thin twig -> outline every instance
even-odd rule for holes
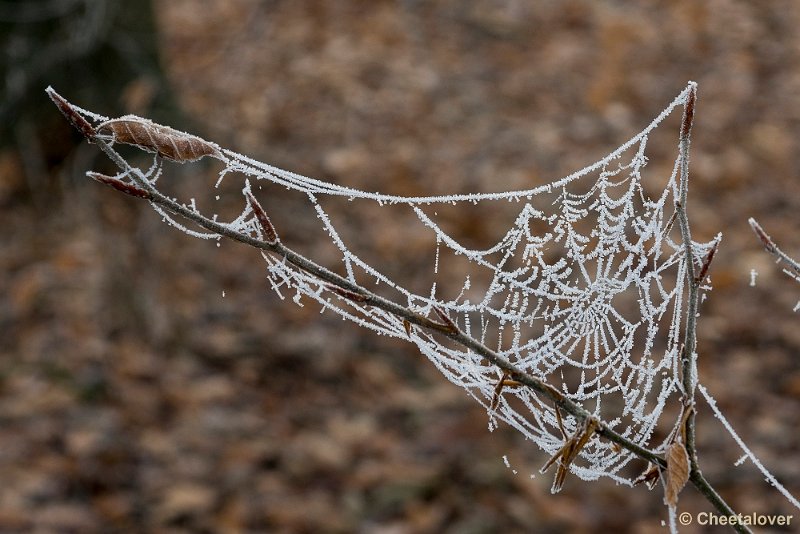
[[[681,430],[685,437],[685,445],[690,461],[690,480],[706,499],[722,514],[727,516],[736,515],[731,508],[713,488],[703,476],[698,463],[696,445],[696,412],[695,399],[696,377],[697,312],[699,301],[699,287],[702,282],[701,277],[695,275],[694,257],[690,227],[687,211],[687,203],[689,179],[689,158],[693,120],[696,101],[696,84],[692,83],[690,91],[688,92],[681,124],[679,143],[679,198],[676,204],[676,217],[679,224],[685,253],[686,277],[688,288],[688,295],[685,337],[681,355],[682,386],[684,397],[685,421]],[[704,278],[715,249],[707,257],[704,267],[701,271]],[[743,525],[731,525],[738,532],[752,532]]]
[[[759,238],[766,250],[788,266],[795,274],[794,278],[800,282],[800,262],[795,260],[780,249],[768,234],[763,229],[754,218],[750,218],[748,221],[753,230]]]

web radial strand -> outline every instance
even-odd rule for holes
[[[676,201],[678,160],[670,176],[646,177],[648,140],[658,124],[684,103],[688,87],[644,130],[607,157],[559,181],[527,190],[486,194],[404,197],[367,192],[295,175],[225,150],[227,172],[238,171],[256,179],[267,180],[304,193],[341,258],[345,277],[356,284],[371,280],[388,295],[436,321],[435,307],[443,311],[463,330],[510,360],[517,367],[559,388],[565,395],[610,423],[615,431],[645,447],[659,448],[652,440],[661,415],[679,390],[678,367],[685,272],[683,246],[668,227]],[[353,300],[283,260],[264,254],[271,286],[284,298],[310,299],[347,320],[384,335],[411,340],[447,379],[463,388],[486,408],[491,429],[501,420],[518,430],[549,454],[555,453],[564,443],[552,405],[526,387],[498,387],[503,372],[484,359],[438,335],[408,327],[397,317]],[[412,290],[360,257],[323,206],[326,198],[340,196],[359,202],[375,201],[414,216],[420,223],[410,231],[430,233],[437,246],[429,292]],[[482,203],[500,200],[517,200],[521,208],[510,227],[493,246],[476,250],[460,243],[436,216],[436,204]],[[623,470],[634,456],[613,449],[610,444],[593,437],[570,470],[587,481],[605,476],[627,484],[633,474]],[[448,261],[459,257],[466,260],[472,271],[463,273],[463,287],[455,299],[438,296]],[[575,432],[578,424],[572,417],[562,416],[567,434]],[[699,259],[708,247],[697,245]]]

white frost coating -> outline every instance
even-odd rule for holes
[[[677,525],[678,521],[677,520],[677,507],[673,506],[668,506],[669,522],[669,526],[670,534],[678,534],[679,531]]]
[[[349,188],[285,171],[222,148],[224,167],[218,179],[235,172],[262,184],[275,184],[303,194],[332,242],[348,281],[361,284],[374,280],[380,293],[438,322],[437,308],[450,317],[459,328],[496,351],[520,369],[557,387],[571,399],[606,421],[612,429],[639,445],[656,449],[665,444],[652,439],[665,406],[679,402],[679,358],[687,267],[682,243],[673,241],[667,228],[677,202],[679,158],[669,175],[646,176],[648,137],[667,116],[680,109],[694,84],[690,84],[648,127],[601,160],[555,182],[520,191],[413,197],[395,196]],[[478,355],[419,328],[407,328],[394,314],[358,302],[285,260],[263,252],[270,287],[283,299],[288,296],[300,306],[309,302],[376,333],[411,341],[448,380],[458,385],[487,409],[490,429],[503,420],[551,456],[565,443],[552,404],[526,387],[503,387],[492,409],[499,376],[497,368]],[[404,232],[426,232],[437,245],[426,287],[414,292],[362,259],[322,206],[330,196],[349,198],[355,204],[371,200],[390,210],[406,211],[417,219]],[[468,248],[446,231],[434,205],[500,201],[517,202],[521,208],[508,229],[491,248]],[[623,469],[635,456],[593,436],[569,470],[584,481],[607,477],[627,486],[633,483]],[[242,212],[225,227],[258,238],[264,238],[249,201]],[[218,234],[197,232],[177,223],[170,214],[153,205],[166,222],[197,238],[218,239]],[[472,272],[454,274],[451,262],[455,256],[468,260]],[[562,413],[564,432],[573,436],[578,425],[574,417]],[[706,257],[710,244],[693,244],[697,259]],[[449,298],[440,295],[460,286],[460,294]],[[158,168],[145,173],[157,177]],[[447,276],[445,285],[436,279]],[[249,181],[243,192],[251,192]]]
[[[761,462],[747,446],[735,431],[729,421],[723,415],[717,406],[716,401],[708,392],[706,388],[702,385],[697,385],[700,391],[715,415],[745,454],[761,472],[769,483],[773,486],[796,508],[800,509],[800,501],[795,497],[781,484],[777,480],[766,468]]]

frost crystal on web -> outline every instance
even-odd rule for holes
[[[680,358],[686,272],[685,247],[672,231],[679,194],[680,155],[670,173],[646,177],[648,139],[665,118],[684,105],[696,87],[692,82],[649,126],[602,160],[555,182],[524,191],[418,197],[405,197],[364,191],[290,173],[179,132],[133,117],[126,117],[125,128],[109,129],[118,139],[182,163],[208,155],[224,162],[219,180],[234,172],[246,176],[246,209],[224,227],[275,244],[279,236],[252,193],[250,181],[267,181],[304,194],[341,258],[345,278],[355,285],[373,281],[382,294],[443,325],[450,325],[492,349],[522,371],[543,380],[605,422],[607,426],[640,446],[663,451],[670,437],[654,444],[654,431],[669,400],[677,407],[681,389]],[[551,402],[518,383],[485,358],[439,334],[415,328],[393,313],[365,304],[359,294],[334,286],[283,258],[264,252],[269,283],[282,299],[288,295],[300,306],[307,297],[346,319],[381,334],[411,340],[449,381],[462,387],[487,410],[490,429],[502,421],[514,427],[551,456],[561,449],[566,436],[580,436],[582,424],[571,416],[560,417]],[[324,207],[324,199],[336,197],[404,210],[420,222],[412,231],[428,232],[436,245],[433,273],[441,276],[444,264],[455,259],[469,263],[458,295],[449,299],[438,294],[444,283],[434,277],[426,292],[412,291],[357,255]],[[448,232],[437,214],[437,205],[471,205],[512,201],[520,207],[514,222],[492,247],[481,249],[468,247]],[[630,485],[632,474],[622,470],[635,456],[588,432],[577,459],[567,467],[585,481],[605,476]],[[153,203],[163,219],[195,237],[216,239],[220,235],[189,230]],[[693,244],[694,258],[705,258],[715,244]],[[161,169],[157,165],[140,175],[153,185]],[[116,188],[132,187],[117,178],[103,179]],[[134,192],[147,199],[148,192],[136,187]],[[194,202],[183,208],[197,213]]]

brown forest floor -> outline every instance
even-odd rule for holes
[[[236,244],[198,241],[166,227],[143,205],[80,178],[99,158],[85,144],[64,161],[49,161],[59,200],[38,198],[25,151],[7,149],[0,154],[0,468],[0,531],[299,532],[660,532],[666,515],[659,492],[569,478],[562,494],[550,496],[551,474],[531,477],[547,458],[508,427],[488,433],[486,413],[409,346],[373,336],[318,310],[279,301],[267,286],[259,254]],[[703,305],[700,326],[700,376],[745,440],[794,494],[800,493],[800,314],[792,312],[800,287],[774,267],[746,224],[755,215],[787,252],[800,253],[800,6],[790,1],[759,4],[732,0],[658,3],[399,1],[288,2],[157,0],[162,63],[176,97],[198,134],[283,168],[360,188],[410,194],[530,187],[567,174],[603,155],[645,126],[692,78],[701,84],[693,140],[690,210],[695,238],[706,241],[722,230],[724,242],[712,268],[714,290]],[[749,464],[733,467],[741,452],[701,404],[698,437],[703,471],[739,512],[796,513]],[[374,245],[375,261],[427,277],[431,264],[408,258],[397,222],[368,213],[341,211],[337,217],[360,231],[361,246]],[[263,197],[285,241],[336,267],[314,236],[297,195],[275,189]],[[179,193],[212,201],[214,176],[200,165],[170,169]],[[484,221],[461,221],[454,231],[473,239],[501,232],[516,206]],[[672,165],[674,136],[652,149],[653,166]],[[709,509],[695,490],[685,490],[680,507],[692,513]],[[221,211],[238,202],[239,183],[225,183]],[[133,80],[127,98],[131,101],[145,82]],[[756,287],[749,287],[751,267],[759,271]],[[503,465],[506,454],[517,475]]]

